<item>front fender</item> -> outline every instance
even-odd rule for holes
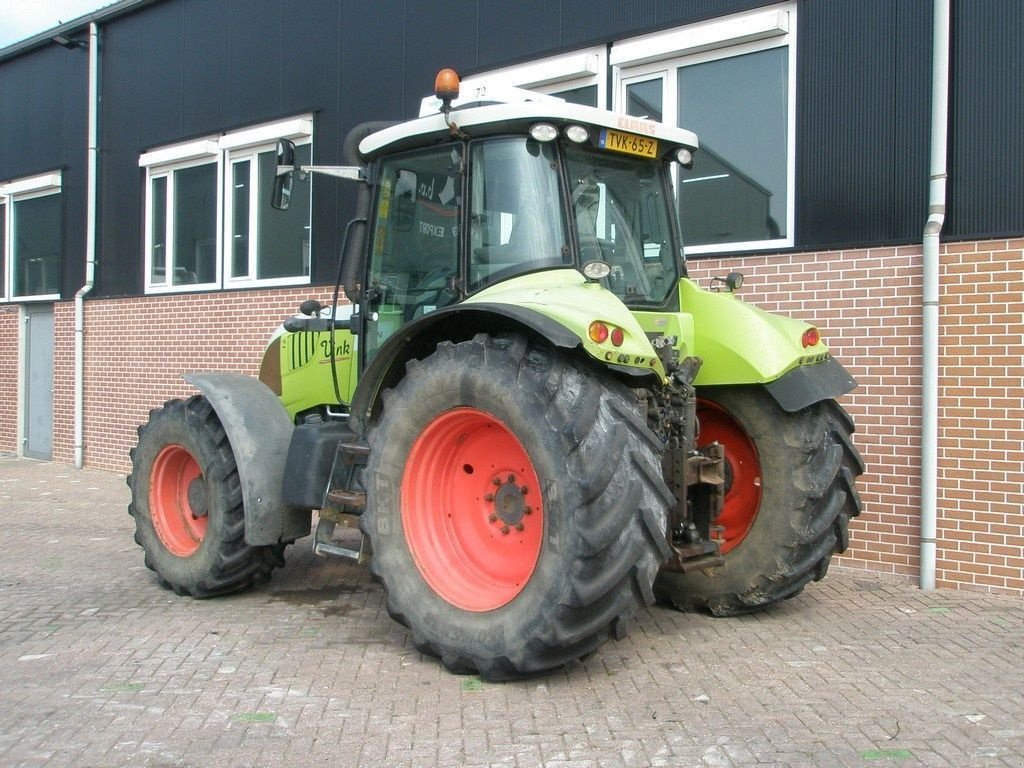
[[[664,377],[664,369],[646,335],[632,314],[614,295],[595,284],[588,284],[575,269],[542,272],[513,279],[478,294],[463,302],[436,310],[404,326],[384,343],[362,374],[353,398],[351,413],[352,425],[360,434],[374,414],[381,392],[395,384],[404,372],[404,365],[408,360],[428,356],[441,340],[457,342],[470,339],[478,333],[528,332],[544,338],[557,348],[581,351],[621,375],[634,377],[639,384]],[[589,338],[588,327],[595,319],[623,329],[623,343],[617,347],[609,341],[597,343]]]
[[[293,507],[285,503],[282,498],[285,462],[294,427],[280,401],[266,385],[252,377],[231,373],[193,373],[182,377],[204,395],[216,412],[229,440],[238,470],[243,497],[245,524],[245,541],[251,545],[270,545],[297,539],[309,534],[311,527],[311,510]]]
[[[560,325],[578,340],[579,345],[592,358],[621,372],[641,376],[649,376],[652,372],[664,380],[666,372],[647,335],[633,314],[617,296],[597,283],[588,281],[575,269],[560,269],[532,273],[504,281],[482,291],[464,302],[463,306],[478,304],[501,305],[529,310]],[[616,327],[624,333],[618,346],[609,339],[599,342],[591,338],[588,330],[596,320],[610,328]]]

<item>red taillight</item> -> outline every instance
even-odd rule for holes
[[[595,321],[589,327],[589,337],[596,343],[602,343],[608,339],[609,335],[609,327],[603,323]]]
[[[621,329],[616,327],[611,330],[610,336],[612,344],[617,347],[621,346],[624,340],[624,333]]]
[[[819,344],[821,340],[821,335],[817,328],[811,327],[804,332],[801,339],[802,346],[805,348],[813,347]]]

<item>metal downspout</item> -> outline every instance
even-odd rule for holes
[[[923,233],[923,298],[921,503],[920,544],[920,587],[924,590],[935,590],[937,521],[938,452],[939,304],[939,266],[940,236],[946,213],[947,152],[950,30],[950,0],[934,0],[933,26],[932,95],[929,196],[929,214]]]
[[[97,24],[93,22],[89,24],[88,110],[87,169],[87,208],[86,269],[85,282],[75,295],[74,302],[74,440],[75,467],[82,468],[84,460],[84,298],[94,287],[97,235],[98,151],[99,93],[99,33]]]

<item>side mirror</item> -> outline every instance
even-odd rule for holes
[[[295,174],[299,170],[296,161],[295,144],[291,141],[283,138],[278,140],[277,147],[277,167],[271,202],[271,206],[275,209],[284,211],[289,209],[293,183]]]

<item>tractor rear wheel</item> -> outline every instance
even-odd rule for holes
[[[478,673],[487,680],[508,679],[545,671],[589,655],[609,638],[621,638],[638,608],[653,601],[652,581],[668,553],[665,532],[670,493],[661,478],[658,442],[638,412],[635,395],[606,376],[519,336],[478,336],[469,342],[441,344],[429,358],[409,362],[404,380],[384,394],[383,414],[369,432],[370,455],[364,476],[368,500],[361,526],[373,545],[372,574],[386,586],[389,614],[410,629],[415,646],[456,673]]]
[[[659,599],[682,609],[705,609],[718,616],[734,615],[765,607],[798,594],[808,582],[824,577],[833,553],[842,553],[848,545],[848,520],[861,512],[861,502],[853,481],[865,468],[852,440],[853,424],[849,415],[833,401],[820,402],[794,413],[785,412],[764,389],[748,387],[698,389],[698,446],[717,441],[725,446],[726,486],[723,510],[718,519],[725,563],[713,569],[682,574],[664,571],[654,585]]]
[[[133,495],[128,509],[136,524],[135,541],[144,549],[146,566],[155,572],[161,585],[183,595],[204,598],[245,589],[268,579],[273,568],[283,565],[284,545],[250,546],[244,542],[245,523],[241,487],[234,455],[226,434],[214,409],[203,396],[194,396],[186,400],[172,400],[151,412],[148,423],[138,428],[138,444],[131,450],[132,472],[126,479]]]

